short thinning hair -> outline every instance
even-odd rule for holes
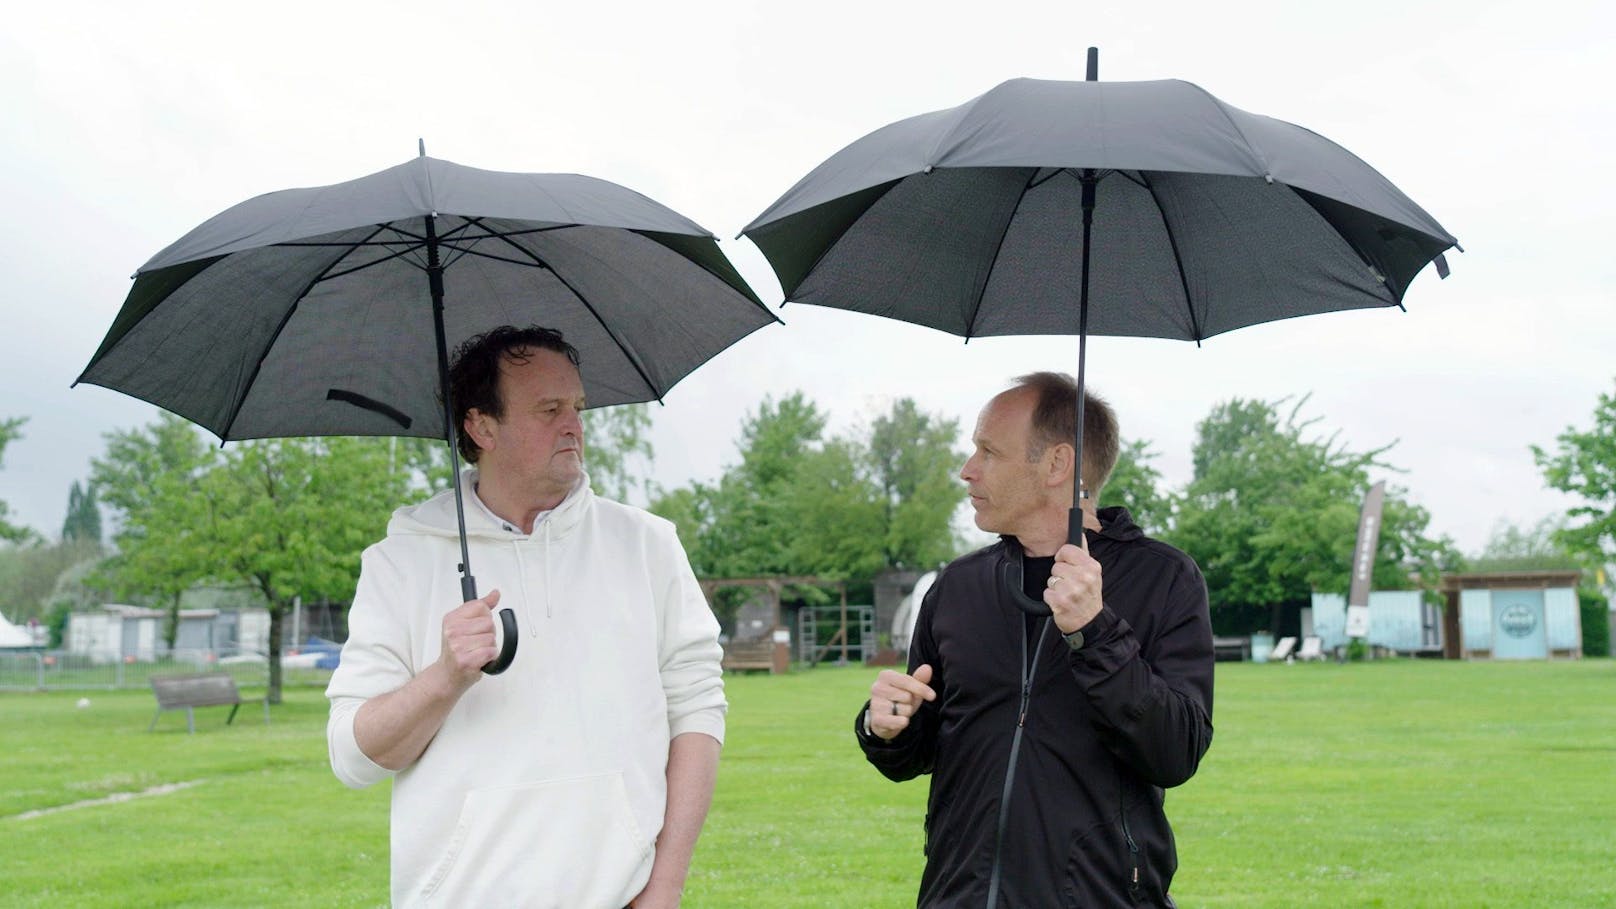
[[[501,362],[525,363],[535,349],[550,350],[565,356],[574,367],[579,367],[580,359],[575,347],[564,339],[560,331],[533,325],[523,328],[506,325],[469,338],[459,345],[453,353],[449,370],[449,382],[453,417],[459,451],[468,463],[477,463],[481,448],[462,429],[468,412],[474,408],[496,419],[504,419],[504,405],[499,389]]]
[[[1017,386],[1034,389],[1038,396],[1033,416],[1027,456],[1031,460],[1040,459],[1051,444],[1075,444],[1077,383],[1069,374],[1044,371],[1019,376],[1014,380]],[[1084,410],[1083,486],[1096,498],[1117,463],[1120,447],[1120,432],[1115,410],[1102,398],[1086,388]]]

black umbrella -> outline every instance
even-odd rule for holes
[[[814,169],[743,230],[769,259],[788,300],[885,316],[969,337],[1017,334],[1078,334],[1077,472],[1068,538],[1081,541],[1083,390],[1087,337],[1092,334],[1177,338],[1197,341],[1246,325],[1327,311],[1399,305],[1412,277],[1433,259],[1446,275],[1443,251],[1458,244],[1440,225],[1375,170],[1333,142],[1298,126],[1235,109],[1186,81],[1098,82],[1096,49],[1090,48],[1087,82],[1012,80],[959,107],[900,120],[857,140]]]
[[[757,299],[705,229],[654,201],[610,182],[571,174],[525,174],[484,171],[426,157],[343,184],[270,193],[236,205],[197,227],[144,265],[104,341],[78,380],[130,394],[192,420],[225,440],[318,435],[401,435],[446,439],[457,478],[459,463],[447,386],[447,351],[462,340],[500,325],[537,323],[560,330],[581,354],[584,390],[591,406],[659,400],[674,383],[743,336],[777,319]],[[465,600],[477,598],[465,537],[459,482],[455,482]],[[515,616],[504,608],[502,654],[485,671],[502,672],[515,652]]]

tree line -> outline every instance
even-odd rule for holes
[[[362,548],[381,538],[393,508],[446,487],[450,473],[444,445],[430,440],[345,437],[251,441],[218,448],[184,419],[162,413],[149,426],[108,432],[87,484],[74,483],[58,543],[14,523],[0,502],[0,585],[13,621],[48,617],[59,626],[69,609],[112,598],[177,611],[181,594],[201,583],[247,586],[270,610],[272,649],[295,599],[344,603],[352,596]],[[851,583],[857,597],[886,568],[929,569],[954,557],[973,539],[958,473],[968,440],[959,424],[901,398],[868,423],[831,435],[830,415],[800,391],[764,400],[741,421],[733,457],[717,479],[666,488],[655,482],[649,411],[641,404],[588,412],[586,457],[597,490],[614,498],[639,500],[676,524],[697,573],[705,577],[809,575]],[[1099,505],[1124,505],[1148,532],[1191,553],[1206,574],[1218,634],[1276,628],[1279,616],[1317,590],[1346,591],[1361,499],[1373,476],[1397,472],[1386,448],[1359,451],[1322,430],[1303,399],[1222,401],[1196,427],[1190,480],[1177,488],[1166,487],[1149,441],[1128,439]],[[1616,395],[1601,395],[1591,430],[1566,429],[1551,448],[1532,448],[1547,483],[1582,499],[1568,514],[1528,530],[1502,525],[1472,563],[1601,566],[1616,549]],[[1467,561],[1447,538],[1430,535],[1430,515],[1394,484],[1386,496],[1374,580],[1375,589],[1433,589],[1437,573],[1464,568]],[[0,459],[26,423],[0,419]],[[270,654],[272,687],[279,689],[279,653]],[[112,530],[103,541],[102,508]]]

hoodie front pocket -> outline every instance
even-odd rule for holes
[[[653,842],[641,834],[631,812],[621,774],[611,773],[473,790],[467,794],[443,856],[420,893],[427,904],[447,906],[511,906],[592,909],[597,906],[618,909],[636,894],[647,878],[653,853]]]

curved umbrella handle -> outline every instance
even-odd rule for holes
[[[1024,575],[1020,557],[1006,556],[1000,560],[997,569],[1000,585],[1015,605],[1027,614],[1038,617],[1047,617],[1052,615],[1052,609],[1041,599],[1035,599],[1026,595],[1023,590]]]
[[[1024,573],[1020,555],[1007,555],[1000,560],[997,570],[999,582],[1014,604],[1025,613],[1038,617],[1052,616],[1052,609],[1040,598],[1029,597],[1024,592]],[[1088,547],[1083,526],[1083,511],[1075,505],[1069,510],[1068,523],[1068,542],[1081,546],[1086,552]],[[1087,498],[1087,491],[1082,491],[1079,498]]]
[[[505,671],[512,663],[518,644],[518,624],[513,611],[507,607],[499,610],[502,642],[500,652],[496,659],[482,667],[482,672],[489,675],[497,675]]]

